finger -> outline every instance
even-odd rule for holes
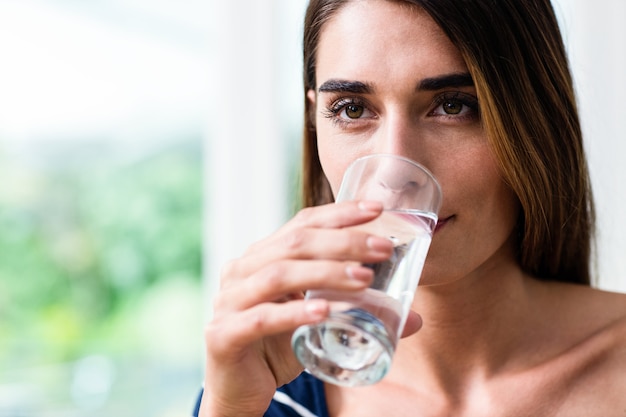
[[[291,220],[272,235],[249,246],[242,257],[231,261],[224,266],[221,273],[222,281],[234,278],[244,278],[272,261],[286,256],[285,253],[291,253],[291,257],[298,257],[299,252],[308,257],[306,250],[309,247],[308,253],[315,252],[315,245],[326,247],[326,241],[314,236],[314,230],[322,228],[340,228],[363,223],[376,218],[382,211],[381,203],[364,201],[362,202],[347,202],[307,208],[302,210]],[[360,252],[359,247],[351,245],[355,252]],[[312,242],[312,246],[307,246],[304,242]],[[332,235],[327,235],[332,239]]]
[[[362,223],[373,219],[382,213],[383,207],[382,203],[377,201],[346,201],[338,203],[333,203],[314,207],[310,207],[300,210],[288,224],[297,227],[304,226],[308,227],[329,228],[338,228],[347,227]]]
[[[364,223],[372,220],[382,213],[382,204],[378,202],[364,201],[346,201],[348,202],[326,204],[326,205],[305,208],[301,210],[275,233],[264,239],[250,245],[246,253],[255,252],[261,248],[271,245],[278,239],[282,240],[284,234],[290,233],[293,229],[314,228],[338,229]]]
[[[292,331],[302,325],[319,322],[327,317],[329,310],[329,305],[326,300],[316,299],[314,300],[299,300],[280,304],[272,303],[261,304],[237,314],[226,315],[209,323],[205,330],[205,337],[210,348],[217,357],[226,357],[243,350],[256,341],[266,337]]]
[[[362,231],[346,229],[324,229],[303,228],[293,230],[278,241],[274,247],[259,251],[257,255],[265,258],[312,259],[354,260],[364,262],[376,262],[389,258],[393,250],[393,244],[389,239],[373,235]]]
[[[417,313],[411,310],[410,310],[404,327],[401,336],[403,338],[414,334],[422,328],[423,322],[421,316]]]
[[[350,261],[362,263],[374,263],[381,262],[389,258],[393,251],[393,243],[388,239],[371,235],[365,232],[345,229],[295,229],[290,233],[284,234],[282,240],[278,240],[273,244],[259,249],[255,252],[230,263],[222,270],[222,287],[226,288],[229,284],[248,277],[276,262],[280,262],[284,260],[306,260],[321,259],[341,261]]]
[[[286,260],[271,264],[252,275],[249,279],[245,280],[238,285],[233,285],[223,288],[215,302],[216,309],[225,312],[243,310],[262,303],[294,298],[294,294],[302,294],[309,289],[361,290],[368,287],[372,282],[374,273],[372,269],[355,262],[341,262],[321,260],[301,261]]]

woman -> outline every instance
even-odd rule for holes
[[[305,92],[304,209],[273,235],[255,245],[224,268],[213,321],[206,328],[207,358],[205,386],[199,416],[585,416],[626,416],[626,296],[590,288],[590,257],[594,214],[571,77],[556,20],[548,0],[313,0],[308,7],[304,35]],[[304,372],[291,351],[290,336],[299,325],[324,320],[329,306],[322,300],[303,301],[302,293],[310,288],[364,289],[372,279],[371,271],[360,265],[390,257],[390,242],[343,227],[370,221],[382,212],[377,202],[331,204],[346,166],[358,157],[374,153],[395,153],[416,160],[433,172],[442,186],[444,198],[439,220],[413,306],[414,313],[408,322],[388,375],[378,384],[354,389],[324,384]]]

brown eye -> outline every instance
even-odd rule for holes
[[[339,97],[327,107],[323,113],[326,117],[336,123],[340,123],[341,128],[353,127],[361,126],[365,123],[367,123],[376,118],[376,114],[370,107],[369,103],[361,97]],[[441,108],[441,103],[437,105]]]
[[[433,101],[433,109],[428,115],[432,117],[440,117],[442,122],[461,122],[480,119],[479,104],[476,96],[474,95],[462,92],[446,92],[436,97]]]
[[[352,119],[356,119],[360,118],[363,114],[364,110],[363,106],[352,104],[351,105],[347,105],[345,108],[345,112],[346,116]]]
[[[447,101],[442,104],[443,109],[446,114],[457,115],[455,114],[460,114],[463,108],[463,103],[462,103],[458,101]]]

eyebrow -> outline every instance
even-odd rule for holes
[[[373,87],[370,85],[362,82],[356,81],[351,81],[334,79],[330,79],[321,84],[317,92],[345,92],[357,94],[367,94],[373,92]]]
[[[435,91],[447,88],[470,87],[474,86],[473,79],[469,73],[454,73],[431,78],[427,78],[420,81],[416,89],[418,91]],[[352,81],[337,79],[330,79],[320,85],[317,92],[330,93],[340,92],[342,93],[367,94],[374,92],[374,87],[370,84],[357,81]]]
[[[469,73],[455,73],[436,77],[423,79],[419,84],[417,88],[418,91],[434,91],[446,88],[471,87],[474,86],[473,79]]]

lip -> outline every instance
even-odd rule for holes
[[[438,232],[445,226],[447,222],[453,218],[455,216],[449,216],[442,219],[439,219],[437,223],[433,233],[437,233]]]

